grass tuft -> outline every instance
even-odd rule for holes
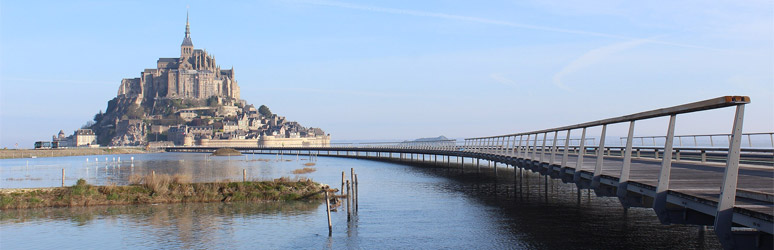
[[[316,171],[316,168],[306,167],[305,168],[297,169],[292,172],[294,174],[304,174],[314,172]]]

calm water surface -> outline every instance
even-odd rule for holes
[[[651,209],[630,209],[626,215],[616,198],[597,197],[584,191],[579,202],[573,185],[549,179],[547,189],[544,177],[526,172],[520,186],[513,171],[500,169],[496,178],[488,167],[477,173],[476,168],[468,167],[463,174],[459,169],[412,166],[367,160],[319,157],[313,173],[295,176],[291,171],[303,167],[307,157],[264,155],[233,157],[212,157],[206,162],[204,154],[180,153],[134,155],[133,165],[127,155],[0,160],[0,188],[61,186],[61,168],[66,170],[66,185],[72,185],[80,177],[93,184],[116,183],[123,186],[132,174],[162,173],[191,175],[195,181],[242,180],[242,169],[246,169],[250,179],[266,180],[281,177],[306,177],[335,187],[340,185],[342,172],[354,167],[360,181],[360,201],[358,213],[348,223],[345,209],[332,213],[334,235],[328,238],[324,204],[317,202],[172,204],[17,210],[0,211],[0,247],[5,249],[76,248],[151,248],[242,249],[332,248],[365,249],[652,249],[656,248],[711,249],[720,248],[712,231],[702,232],[695,226],[661,225]]]

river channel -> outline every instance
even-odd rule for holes
[[[0,188],[52,187],[61,185],[61,172],[65,169],[65,185],[73,185],[79,177],[98,185],[111,184],[126,185],[131,174],[165,173],[190,175],[197,182],[233,180],[241,181],[243,168],[249,179],[268,180],[280,177],[307,178],[336,187],[340,185],[342,172],[354,168],[359,180],[359,201],[357,213],[348,222],[345,208],[332,213],[333,235],[328,236],[325,206],[323,202],[215,203],[114,206],[12,210],[0,210],[0,249],[61,249],[84,248],[119,249],[129,248],[260,249],[581,249],[715,249],[721,247],[711,230],[701,231],[697,226],[661,225],[651,209],[631,208],[626,214],[616,198],[600,197],[583,190],[578,201],[575,185],[548,179],[526,171],[519,186],[513,170],[501,168],[496,177],[486,166],[479,174],[474,167],[466,169],[409,165],[358,159],[320,157],[313,161],[303,156],[251,155],[235,157],[208,157],[204,154],[188,153],[159,153],[155,154],[85,156],[0,160]],[[309,162],[315,163],[316,172],[299,175],[291,173]]]

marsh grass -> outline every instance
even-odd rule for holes
[[[0,209],[30,208],[37,207],[66,207],[100,205],[167,203],[190,202],[266,201],[322,199],[321,190],[322,186],[306,178],[297,178],[283,177],[271,180],[238,182],[225,181],[209,183],[191,183],[191,176],[177,175],[156,174],[143,176],[136,175],[130,176],[130,186],[118,186],[113,183],[103,186],[94,186],[87,184],[85,180],[79,179],[75,185],[69,187],[25,190],[0,193]]]
[[[316,171],[316,168],[306,167],[305,168],[297,169],[292,172],[294,174],[302,174],[311,173]]]
[[[212,153],[212,156],[239,156],[243,155],[238,151],[232,148],[219,148]]]

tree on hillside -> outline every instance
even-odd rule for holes
[[[219,98],[216,96],[212,96],[207,99],[207,106],[213,107],[220,106],[219,102]]]
[[[259,114],[261,114],[263,116],[268,117],[272,116],[272,113],[268,107],[264,105],[261,105],[258,110]]]
[[[97,123],[102,122],[100,121],[104,118],[104,114],[101,109],[99,112],[100,113],[95,114],[94,119],[93,119],[95,123]]]
[[[145,112],[143,108],[136,104],[132,104],[128,109],[126,113],[127,118],[130,119],[140,119],[144,117],[144,114]]]

